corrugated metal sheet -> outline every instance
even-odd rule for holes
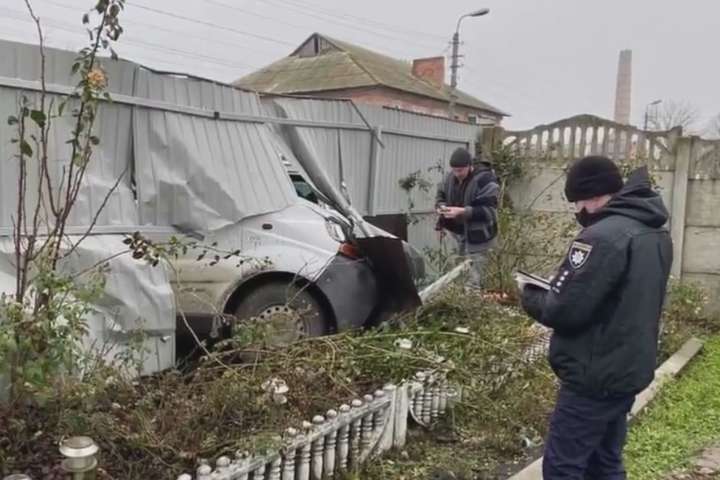
[[[138,189],[142,224],[177,225],[198,230],[217,229],[250,216],[279,210],[291,204],[295,196],[267,126],[255,123],[216,120],[187,115],[136,108],[134,120],[135,131],[134,140],[138,173]],[[264,113],[258,95],[227,86],[197,79],[155,74],[141,68],[136,74],[135,95],[179,105],[214,111],[259,116]]]
[[[116,180],[123,176],[121,183],[98,220],[97,225],[127,225],[129,230],[140,224],[162,226],[180,225],[197,230],[219,228],[249,216],[279,210],[291,204],[296,198],[267,126],[261,123],[226,121],[117,102],[100,106],[95,132],[102,139],[91,162],[82,192],[70,221],[75,226],[89,225]],[[105,60],[101,62],[108,75],[111,92],[132,98],[141,103],[143,98],[196,109],[257,117],[264,113],[257,94],[208,81],[174,75],[155,74],[131,62]],[[0,42],[1,57],[11,59],[1,65],[0,76],[37,83],[40,75],[38,47],[8,42]],[[59,183],[70,156],[70,148],[66,143],[74,124],[69,105],[64,118],[56,120],[53,128],[51,157],[59,159],[51,175],[55,185]],[[11,227],[11,215],[16,209],[16,193],[17,163],[1,162],[0,169],[2,187],[0,195],[0,227]],[[52,88],[71,87],[78,81],[69,75],[74,53],[48,49],[46,53],[47,81]],[[16,112],[21,92],[16,88],[1,88],[0,113],[5,117]],[[14,129],[3,122],[0,128],[0,157],[10,159],[15,152],[9,140],[15,136]],[[134,172],[140,197],[137,204],[131,186]]]
[[[287,112],[287,118],[299,120],[320,121],[328,123],[343,124],[350,124],[365,128],[367,127],[354,104],[348,100],[313,99],[307,98],[298,98],[278,96],[265,96],[262,101],[266,111],[272,114],[277,114],[280,112]]]
[[[300,162],[317,161],[321,166],[334,187],[339,189],[343,179],[351,196],[353,205],[362,216],[367,214],[368,191],[370,179],[370,160],[373,138],[370,129],[364,122],[353,104],[348,101],[302,99],[279,97],[269,97],[265,100],[267,110],[273,115],[295,120],[323,122],[327,126],[307,127],[286,127],[281,130],[287,138],[288,143],[292,144]]]
[[[0,67],[0,76],[31,81],[36,81],[40,79],[40,66],[38,46],[1,40],[0,45],[1,58]],[[75,87],[79,80],[79,76],[71,76],[71,68],[77,53],[54,49],[46,49],[46,82],[50,84]],[[114,61],[101,57],[98,61],[109,77],[108,90],[112,93],[119,94],[132,95],[134,72],[138,65],[125,61]]]
[[[350,101],[318,99],[306,99],[274,96],[263,99],[268,113],[296,120],[321,122],[336,124],[338,128],[330,128],[326,125],[314,127],[296,127],[292,129],[299,136],[324,167],[335,186],[339,186],[338,135],[340,136],[344,175],[355,207],[364,215],[394,214],[406,211],[408,207],[408,196],[399,186],[399,180],[417,171],[423,180],[431,182],[429,192],[414,191],[415,211],[426,212],[433,210],[436,184],[440,181],[452,151],[459,146],[473,149],[479,130],[477,126],[435,117],[368,105],[353,105]],[[378,145],[377,163],[374,174],[371,169],[373,137],[370,128],[382,129],[382,146]]]
[[[133,226],[138,224],[137,209],[131,188],[131,168],[132,155],[131,132],[131,109],[126,106],[112,104],[100,108],[93,131],[101,140],[100,145],[94,147],[93,158],[86,171],[85,179],[68,222],[69,226],[88,226],[105,199],[119,178],[120,182],[97,220],[97,225],[120,225]],[[4,120],[0,124],[0,156],[4,161],[0,162],[0,227],[10,228],[13,223],[12,219],[17,217],[17,179],[19,175],[19,163],[13,158],[17,153],[17,146],[10,141],[18,136],[14,126],[9,126]],[[64,177],[71,154],[71,148],[66,142],[72,137],[71,132],[75,125],[74,119],[68,115],[54,120],[49,141],[49,158],[58,160],[51,164],[50,176],[56,189]],[[16,113],[22,94],[19,90],[0,87],[0,114],[3,118]],[[38,191],[39,173],[37,162],[30,160],[28,164],[29,172],[27,205],[35,205]],[[39,103],[39,94],[25,93],[32,102]],[[61,101],[60,97],[52,96],[48,99],[57,102]],[[67,111],[72,111],[74,101],[67,106]],[[32,129],[29,133],[39,136],[37,129]]]
[[[382,126],[384,130],[390,129],[416,133],[422,136],[436,136],[451,139],[462,139],[472,146],[477,139],[479,132],[479,126],[428,115],[384,107],[359,104],[358,108],[369,123],[378,126]]]
[[[453,150],[463,144],[393,135],[383,135],[384,148],[381,154],[381,159],[378,163],[378,172],[374,198],[374,210],[376,214],[398,213],[408,210],[408,193],[400,187],[399,181],[417,172],[419,179],[431,183],[427,192],[416,187],[411,193],[414,205],[414,211],[419,212],[433,211],[436,186],[441,181],[443,172],[447,170],[448,159]]]
[[[422,252],[439,248],[440,244],[438,234],[435,230],[435,226],[437,219],[436,215],[432,214],[420,214],[412,216],[413,220],[408,226],[408,241]],[[445,242],[453,242],[449,237]]]
[[[141,223],[155,225],[174,225],[201,231],[218,229],[250,216],[281,209],[291,204],[295,196],[277,151],[270,139],[270,132],[265,125],[214,120],[173,113],[138,109],[134,116],[135,132],[134,138]]]
[[[143,68],[138,67],[135,76],[133,96],[157,100],[177,105],[192,107],[205,110],[259,116],[263,115],[264,111],[259,98],[256,93],[240,90],[227,85],[204,80],[176,75],[158,74]]]

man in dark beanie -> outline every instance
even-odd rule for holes
[[[575,204],[577,219],[583,229],[570,246],[560,269],[550,281],[548,289],[525,283],[522,276],[517,277],[524,309],[537,321],[553,330],[548,359],[561,384],[546,443],[543,462],[543,479],[593,479],[618,480],[627,478],[621,458],[627,431],[626,417],[632,406],[636,395],[648,386],[654,377],[659,330],[659,322],[672,262],[672,241],[665,225],[669,215],[661,198],[652,188],[646,167],[633,172],[624,185],[619,171],[611,159],[591,155],[578,161],[568,170],[565,192],[567,199]]]
[[[451,170],[438,187],[436,198],[436,210],[439,216],[436,228],[443,236],[445,231],[450,231],[457,241],[459,255],[468,257],[472,260],[471,279],[473,286],[480,287],[482,282],[482,273],[487,260],[488,253],[494,244],[497,234],[497,209],[499,189],[497,178],[488,162],[480,162],[477,167],[473,167],[473,158],[466,148],[458,148],[451,154],[450,163]]]

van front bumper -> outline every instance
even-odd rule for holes
[[[378,302],[378,288],[375,274],[366,260],[358,260],[349,258],[342,255],[336,255],[329,265],[317,280],[315,284],[326,297],[333,312],[338,332],[361,327],[365,325],[373,312]]]

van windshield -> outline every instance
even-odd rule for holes
[[[317,195],[313,188],[309,184],[301,175],[295,174],[291,174],[290,177],[293,183],[296,192],[298,196],[306,200],[319,205],[319,200]]]

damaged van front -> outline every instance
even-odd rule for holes
[[[191,257],[179,260],[176,266],[180,279],[176,284],[179,307],[186,314],[179,321],[179,333],[187,332],[189,326],[197,335],[220,338],[231,334],[234,328],[252,323],[261,324],[266,332],[266,339],[275,344],[285,344],[306,336],[316,336],[357,328],[378,322],[395,312],[419,305],[413,279],[422,263],[414,249],[388,234],[367,224],[359,225],[330,206],[327,198],[296,173],[289,172],[299,196],[296,203],[280,211],[248,218],[202,238],[202,243],[216,245],[219,252],[230,252],[240,250],[242,254],[214,260],[212,267]]]

